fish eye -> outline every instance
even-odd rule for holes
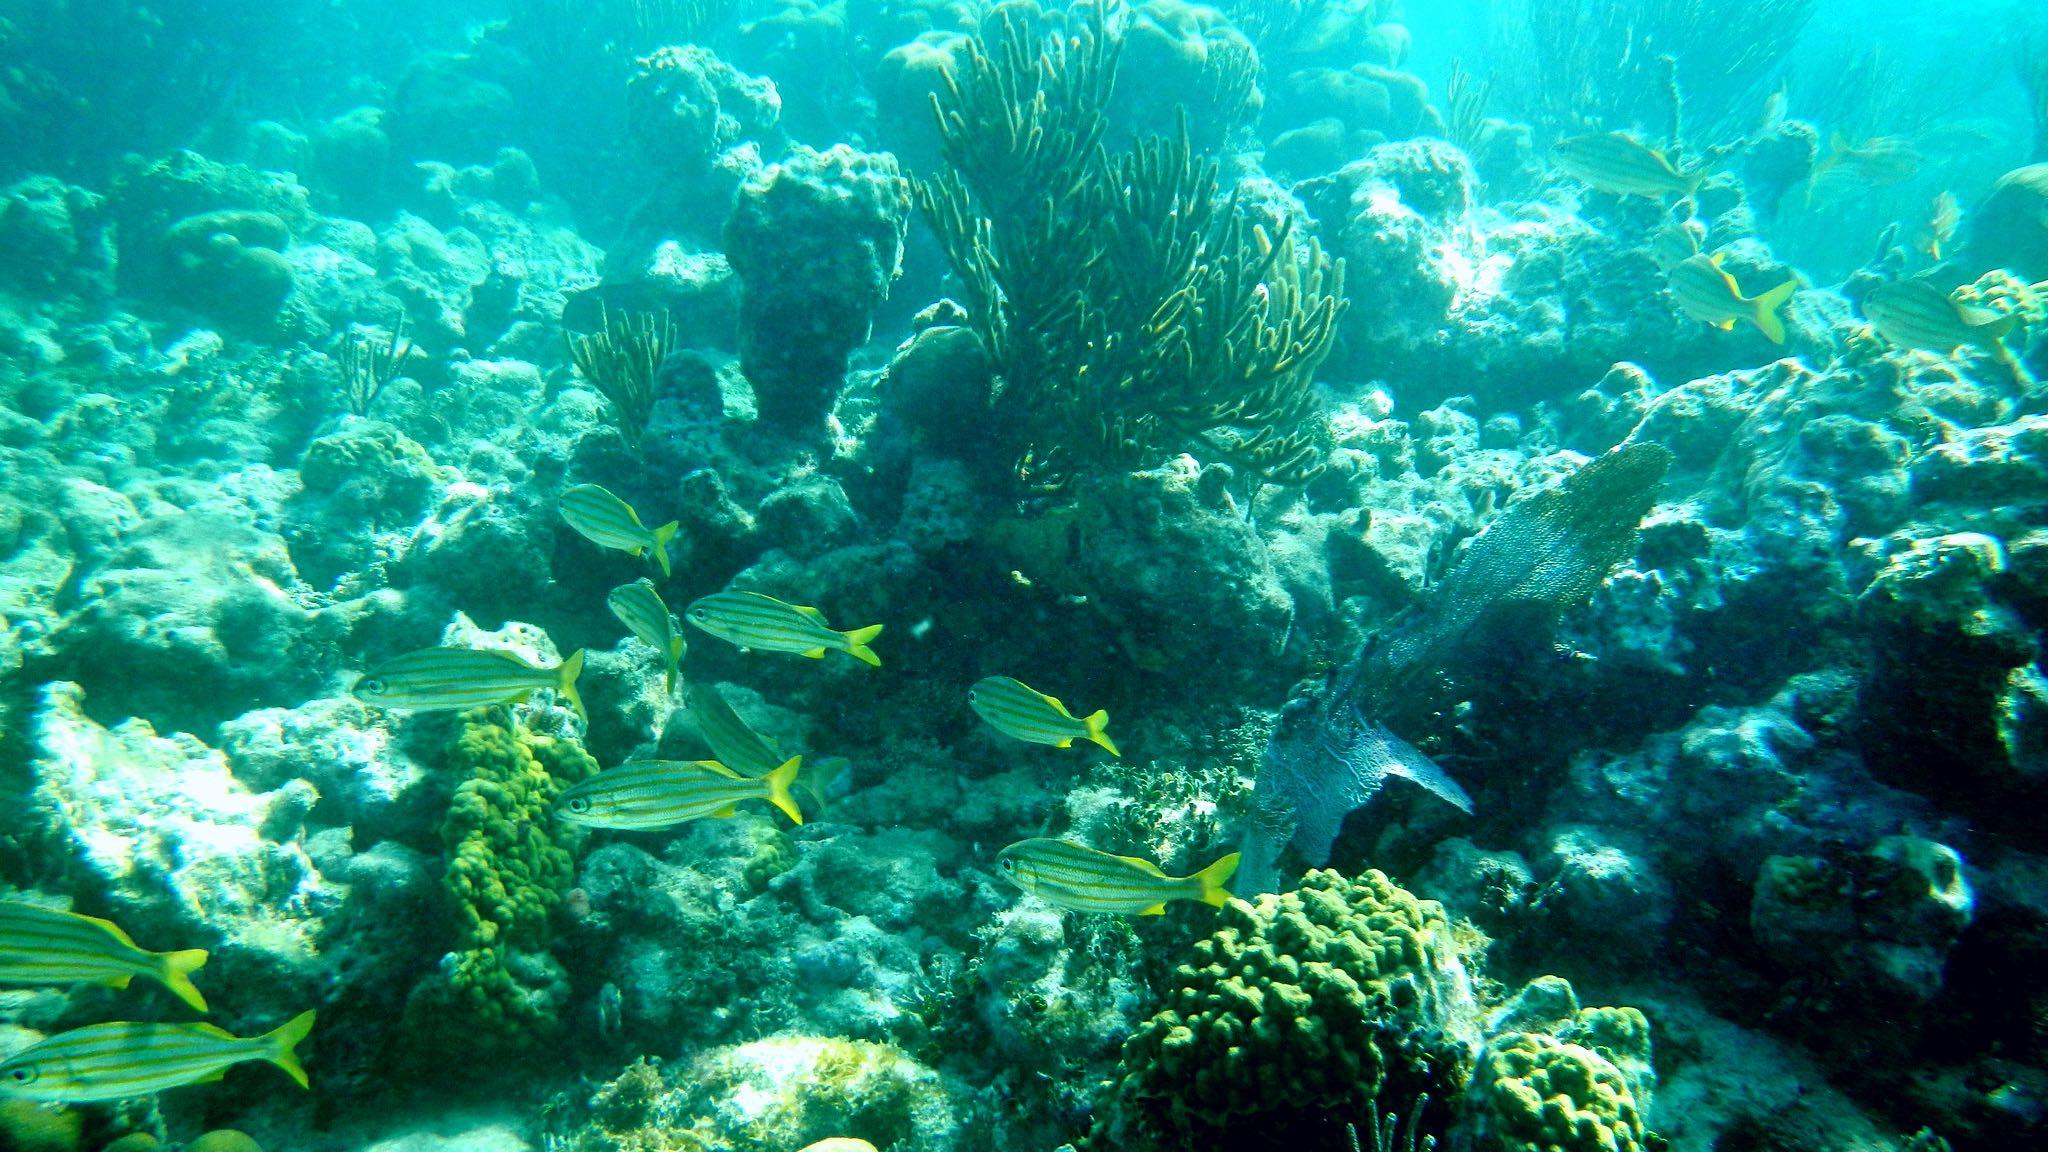
[[[702,607],[692,608],[691,613],[694,619],[703,620],[708,618],[708,610]]]
[[[383,681],[379,678],[365,678],[357,684],[356,689],[357,693],[381,693],[385,686]]]
[[[968,700],[971,704],[977,700],[977,691],[974,689],[970,689],[968,696]]]
[[[587,798],[577,797],[569,800],[566,807],[573,813],[581,814],[587,813],[591,805]]]
[[[1006,872],[1014,872],[1015,868],[1015,864],[1014,860],[1005,858],[1000,861],[1000,868]]]
[[[9,1082],[16,1084],[27,1084],[33,1082],[37,1076],[36,1070],[30,1066],[22,1066],[9,1071]]]

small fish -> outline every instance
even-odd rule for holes
[[[584,652],[578,649],[555,668],[536,668],[511,652],[440,647],[416,651],[386,661],[357,682],[352,691],[356,697],[374,705],[425,711],[454,710],[524,702],[535,689],[551,689],[562,694],[580,718],[588,719],[574,683],[583,668]]]
[[[1115,756],[1121,755],[1106,733],[1108,714],[1100,709],[1084,718],[1075,718],[1060,700],[1036,691],[1014,678],[996,676],[980,680],[969,691],[969,702],[974,711],[999,732],[1027,742],[1066,748],[1077,738],[1089,740]]]
[[[1786,338],[1786,331],[1778,311],[1798,289],[1798,281],[1793,279],[1755,297],[1744,297],[1735,279],[1722,266],[1724,253],[1689,257],[1671,270],[1668,279],[1670,289],[1679,309],[1692,318],[1727,331],[1733,330],[1738,319],[1751,321],[1772,343],[1783,344]]]
[[[2018,325],[2019,316],[1956,301],[1951,293],[1930,280],[1917,276],[1897,280],[1873,289],[1863,299],[1862,310],[1875,329],[1887,340],[1901,347],[1951,354],[1963,345],[1977,346],[2008,367],[2017,368],[2017,361],[2002,339]]]
[[[1817,182],[1837,169],[1850,174],[1860,183],[1872,187],[1885,187],[1904,182],[1918,173],[1924,162],[1924,156],[1908,138],[1896,136],[1871,137],[1860,145],[1853,143],[1843,132],[1835,131],[1831,137],[1829,153],[1818,162],[1809,180]]]
[[[581,535],[602,546],[622,550],[637,557],[651,550],[664,579],[672,575],[668,546],[678,531],[679,521],[673,521],[652,530],[646,528],[633,508],[609,490],[594,484],[579,484],[562,492],[559,507],[564,520]]]
[[[1944,245],[1953,238],[1961,219],[1961,210],[1958,200],[1951,192],[1944,190],[1936,196],[1929,206],[1928,215],[1919,234],[1917,249],[1931,260],[1938,262],[1942,259]]]
[[[804,820],[788,789],[800,770],[802,758],[795,756],[762,778],[747,778],[716,761],[631,761],[601,772],[567,789],[557,800],[556,812],[569,822],[613,830],[656,831],[703,817],[731,817],[738,802],[762,798],[781,810],[798,826]]]
[[[1660,270],[1667,272],[1700,253],[1707,229],[1697,219],[1687,218],[1682,220],[1673,220],[1660,227],[1649,237],[1648,246],[1651,257]]]
[[[831,1137],[807,1145],[798,1152],[878,1152],[873,1144],[863,1139],[852,1137]]]
[[[614,615],[641,641],[659,652],[664,660],[667,692],[673,693],[679,665],[686,649],[685,640],[678,632],[674,621],[653,582],[643,577],[633,583],[614,588],[608,595],[607,602]]]
[[[141,949],[118,926],[106,920],[22,903],[0,901],[0,983],[25,984],[93,983],[126,989],[137,975],[158,981],[196,1011],[207,1012],[207,1003],[189,977],[209,958],[205,949],[155,953]]]
[[[304,1089],[310,1082],[293,1049],[310,1034],[316,1013],[308,1010],[265,1035],[241,1039],[208,1023],[102,1023],[60,1033],[0,1061],[0,1096],[54,1104],[98,1103],[139,1097],[190,1084],[219,1081],[230,1066],[249,1061],[269,1061],[282,1069]]]
[[[1036,837],[1010,845],[999,852],[998,865],[1002,875],[1023,890],[1060,907],[1083,912],[1109,912],[1148,915],[1163,914],[1166,901],[1197,900],[1221,908],[1230,896],[1225,886],[1237,868],[1241,855],[1232,853],[1188,877],[1169,877],[1155,864],[1141,858],[1114,855],[1068,840]]]
[[[710,746],[716,760],[751,778],[765,777],[786,759],[774,742],[752,729],[713,686],[694,684],[688,688],[689,709],[701,735]],[[792,788],[805,797],[816,812],[826,809],[834,785],[851,765],[843,756],[807,757]]]
[[[1559,140],[1555,148],[1558,169],[1599,191],[1615,195],[1638,195],[1655,199],[1667,195],[1692,195],[1708,173],[1705,166],[1681,172],[1664,153],[1648,147],[1629,133],[1607,132]]]
[[[881,659],[867,646],[883,631],[881,624],[845,631],[830,629],[823,614],[813,607],[792,605],[763,594],[743,591],[731,591],[709,595],[691,604],[687,611],[688,622],[713,635],[747,649],[797,654],[822,659],[828,649],[841,650],[872,666],[881,666]]]

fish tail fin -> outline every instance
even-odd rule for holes
[[[1109,718],[1107,710],[1098,710],[1082,720],[1088,732],[1086,738],[1106,750],[1109,754],[1120,758],[1121,754],[1107,734],[1106,729]]]
[[[1798,289],[1798,280],[1794,278],[1754,298],[1754,323],[1773,344],[1784,344],[1787,337],[1785,326],[1777,311],[1791,298]]]
[[[267,1047],[266,1058],[286,1072],[302,1088],[310,1088],[309,1078],[294,1049],[312,1032],[316,1012],[309,1009],[262,1037]]]
[[[1193,877],[1201,886],[1198,899],[1211,906],[1222,907],[1232,895],[1226,886],[1239,867],[1242,853],[1233,852],[1219,859],[1199,872]]]
[[[652,538],[652,552],[664,579],[672,575],[669,546],[679,530],[679,521],[671,521],[653,530]]]
[[[685,641],[679,636],[671,642],[665,669],[665,691],[667,695],[673,695],[679,671],[679,666],[686,649]]]
[[[172,993],[189,1006],[202,1013],[209,1011],[206,1000],[190,978],[191,973],[202,967],[208,959],[208,951],[201,949],[191,949],[160,954],[163,964],[160,980]]]
[[[881,667],[882,660],[867,646],[882,632],[884,625],[877,624],[841,633],[848,644],[847,652],[871,666]]]
[[[588,721],[587,713],[576,686],[576,681],[583,668],[585,653],[583,649],[579,649],[574,652],[560,665],[557,689],[567,700],[579,718]]]
[[[782,811],[798,826],[804,823],[801,811],[791,795],[790,786],[796,779],[801,768],[802,756],[796,756],[789,759],[765,777],[768,789],[766,800]]]

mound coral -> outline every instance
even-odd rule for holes
[[[573,879],[572,830],[555,823],[551,806],[562,790],[597,771],[597,763],[574,742],[518,732],[495,721],[490,709],[465,713],[445,755],[450,769],[467,779],[457,787],[440,834],[449,856],[444,882],[456,915],[456,947],[443,959],[440,971],[415,990],[407,1009],[422,1036],[459,1037],[461,1045],[521,1049],[543,1038],[556,1026],[564,990],[559,968],[546,953],[550,913]]]
[[[1441,1097],[1461,1087],[1468,1074],[1468,1042],[1476,1036],[1477,1012],[1466,955],[1440,905],[1417,899],[1375,870],[1353,880],[1330,870],[1311,871],[1296,891],[1230,903],[1219,913],[1219,929],[1176,969],[1165,1006],[1125,1042],[1121,1075],[1101,1109],[1092,1139],[1096,1147],[1282,1146],[1289,1127],[1323,1124],[1327,1115],[1365,1115],[1384,1086],[1403,1094],[1432,1089]],[[1267,1143],[1247,1142],[1255,1132]]]
[[[1608,1007],[1581,1008],[1569,983],[1555,976],[1533,980],[1497,1015],[1469,1092],[1460,1100],[1471,1148],[1498,1152],[1635,1152],[1651,1145],[1644,1121],[1656,1079],[1650,1065],[1649,1023],[1637,1009]]]

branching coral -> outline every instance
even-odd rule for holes
[[[657,374],[676,343],[676,328],[668,312],[616,314],[603,310],[600,330],[586,335],[568,335],[568,344],[579,373],[605,396],[612,422],[629,447],[638,448],[652,414]]]
[[[384,390],[402,371],[406,362],[419,350],[405,336],[405,317],[401,314],[387,340],[381,343],[364,331],[353,331],[343,338],[336,352],[340,376],[339,393],[346,411],[357,416],[367,416]]]
[[[1035,32],[1006,14],[934,98],[949,173],[917,184],[917,200],[941,238],[967,296],[972,322],[998,370],[990,405],[1027,486],[1057,489],[1090,467],[1151,467],[1180,452],[1229,463],[1264,481],[1299,484],[1316,471],[1316,411],[1311,378],[1332,345],[1341,299],[1341,263],[1328,260],[1316,244],[1298,245],[1288,224],[1271,231],[1244,205],[1220,194],[1220,166],[1195,154],[1186,129],[1113,156],[1100,147],[1117,59],[1115,45],[1099,22],[1073,37],[1040,45]]]

